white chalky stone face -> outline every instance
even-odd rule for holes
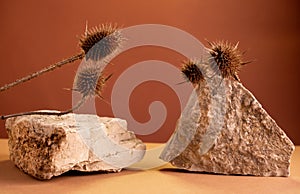
[[[49,179],[54,176],[57,176],[70,170],[87,171],[99,171],[118,172],[124,167],[126,167],[142,159],[144,155],[146,147],[141,140],[137,139],[133,133],[127,130],[127,124],[125,120],[114,118],[101,118],[95,115],[79,114],[66,114],[68,115],[58,116],[34,115],[11,118],[6,121],[6,127],[8,132],[10,157],[13,162],[23,171],[39,179]]]

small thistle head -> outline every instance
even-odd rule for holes
[[[208,42],[211,47],[209,50],[210,55],[212,56],[212,61],[213,59],[216,63],[223,77],[230,78],[232,78],[238,81],[239,81],[238,74],[242,65],[247,64],[241,61],[243,60],[241,59],[242,55],[237,48],[238,44],[234,45],[226,41],[219,41],[217,42]]]
[[[101,97],[101,93],[104,85],[107,80],[107,78],[105,78],[102,76],[101,75],[100,69],[94,66],[90,66],[92,67],[85,67],[80,70],[79,71],[76,77],[74,84],[74,90],[78,92],[84,97],[96,96]]]
[[[80,38],[79,43],[79,44],[81,48],[85,54],[87,59],[91,59],[96,61],[104,58],[113,53],[120,47],[123,40],[123,38],[120,31],[118,30],[116,26],[112,26],[111,24],[103,24],[101,25],[93,28],[89,30],[86,30],[85,34]]]
[[[203,75],[201,71],[197,62],[193,60],[189,60],[184,62],[182,67],[181,70],[181,71],[186,78],[192,83],[195,84],[200,82],[200,80],[204,79]]]

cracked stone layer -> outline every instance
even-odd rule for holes
[[[8,142],[9,146],[10,158],[19,169],[32,176],[38,179],[49,179],[71,170],[84,171],[89,172],[93,171],[116,172],[120,172],[122,168],[105,161],[98,156],[94,151],[92,147],[88,146],[91,141],[93,145],[101,140],[97,135],[93,134],[84,139],[78,130],[86,130],[90,133],[102,129],[107,136],[107,138],[117,146],[131,152],[138,151],[137,154],[130,155],[132,161],[136,162],[142,159],[146,148],[142,141],[136,138],[133,132],[127,131],[127,121],[117,118],[99,117],[95,115],[79,114],[69,114],[60,116],[32,115],[23,116],[7,119],[6,124],[9,140]],[[84,120],[92,126],[87,125],[79,126]],[[117,154],[112,150],[113,154]]]
[[[217,93],[212,95],[205,81],[202,81],[197,87],[198,101],[200,109],[191,109],[191,115],[194,115],[195,111],[200,111],[200,116],[196,118],[192,116],[189,121],[185,121],[181,126],[178,126],[171,139],[162,153],[160,158],[179,168],[191,171],[207,172],[225,174],[235,174],[261,176],[289,176],[290,172],[290,159],[295,147],[291,141],[284,132],[262,107],[262,106],[248,90],[239,82],[230,80],[225,78],[223,81],[225,102],[222,109],[217,109],[212,106],[221,106],[222,103],[211,103],[212,99],[217,101],[223,98]],[[207,130],[210,123],[220,112],[224,111],[223,126],[218,134]],[[189,135],[191,126],[197,126],[195,134],[187,146],[180,154],[174,150],[182,150],[182,140]],[[204,142],[205,137],[210,135],[214,145],[205,153],[201,153],[201,147],[207,147],[202,144],[209,144],[209,142]],[[195,123],[198,125],[192,125],[188,123]],[[216,139],[213,136],[217,134]]]

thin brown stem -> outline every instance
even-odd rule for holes
[[[28,115],[54,115],[59,116],[73,112],[75,110],[76,110],[85,102],[86,98],[87,97],[83,97],[75,106],[70,109],[66,110],[67,111],[55,112],[39,111],[26,112],[13,114],[1,116],[2,121],[3,120],[13,117]]]
[[[18,79],[15,81],[11,83],[5,85],[0,88],[0,92],[7,90],[19,84],[23,83],[39,76],[47,72],[49,72],[61,67],[66,64],[71,63],[77,60],[84,58],[85,54],[86,53],[80,53],[76,55],[69,58],[56,63],[44,68],[39,71],[33,73],[22,78]]]

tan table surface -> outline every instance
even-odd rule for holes
[[[7,139],[0,139],[0,194],[11,193],[44,193],[56,193],[54,194],[64,193],[128,193],[132,194],[137,193],[139,194],[148,193],[154,194],[159,193],[185,193],[189,194],[196,193],[248,193],[253,193],[257,194],[262,193],[300,193],[300,146],[297,146],[292,156],[291,173],[291,177],[265,177],[243,176],[213,175],[215,174],[195,173],[184,172],[173,168],[168,164],[158,169],[154,169],[142,171],[136,171],[124,170],[119,173],[111,173],[107,174],[95,173],[81,173],[77,172],[67,173],[61,176],[45,181],[39,181],[23,173],[15,167],[8,157],[8,152]]]

